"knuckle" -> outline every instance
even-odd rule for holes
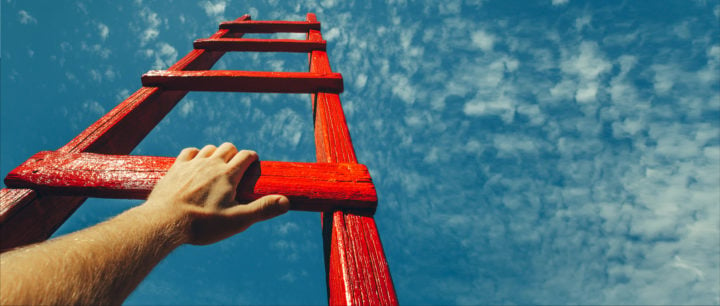
[[[185,148],[181,150],[177,157],[178,157],[177,161],[184,161],[191,160],[199,151],[198,149],[193,147],[188,147],[190,148]]]
[[[239,154],[244,158],[257,158],[258,156],[256,152],[251,150],[242,150],[237,153]]]
[[[236,147],[232,144],[228,142],[224,142],[217,150],[216,153],[218,153],[218,157],[222,159],[226,159],[229,154],[231,156],[237,153],[237,151]]]

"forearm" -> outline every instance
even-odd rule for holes
[[[0,257],[0,304],[118,304],[122,302],[159,261],[184,242],[183,219],[176,216],[169,216],[166,211],[145,204],[127,211],[117,217],[93,227],[55,239],[46,243],[35,245],[4,253]]]
[[[184,149],[164,176],[155,186],[146,203],[96,226],[46,242],[0,254],[0,304],[120,304],[160,260],[181,244],[210,244],[241,232],[253,224],[287,212],[290,203],[286,197],[277,195],[266,196],[246,204],[236,203],[236,189],[246,169],[257,160],[257,153],[250,151],[238,151],[231,143],[225,143],[218,148],[209,144],[201,150],[192,148]]]

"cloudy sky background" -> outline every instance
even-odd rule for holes
[[[140,75],[150,69],[164,69],[189,52],[194,39],[207,37],[216,31],[218,22],[250,13],[255,20],[304,20],[306,12],[315,12],[322,25],[333,70],[343,73],[346,90],[341,96],[359,161],[370,168],[380,200],[376,219],[401,304],[720,304],[720,11],[720,1],[588,1],[566,0],[522,1],[300,1],[289,4],[279,1],[2,1],[0,174],[4,175],[36,152],[60,147],[140,87]],[[127,303],[242,303],[249,304],[326,303],[319,216],[315,213],[292,212],[211,247],[181,247],[153,271]],[[257,150],[263,160],[315,161],[309,96],[305,95],[218,93],[190,93],[140,145],[132,154],[174,156],[184,147],[227,141]],[[214,69],[306,71],[307,55],[232,53],[223,57]],[[57,232],[61,235],[96,223],[140,202],[91,199]],[[273,37],[302,38],[284,33]]]

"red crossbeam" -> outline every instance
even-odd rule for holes
[[[221,29],[225,29],[236,32],[251,33],[272,33],[285,32],[304,33],[310,30],[320,30],[321,26],[320,22],[296,21],[249,21],[236,21],[222,22],[219,27]]]
[[[49,151],[44,151],[36,154],[27,161],[9,173],[5,180],[7,186],[17,188],[28,188],[47,194],[112,198],[124,198],[145,199],[174,162],[176,158],[166,157],[119,155],[111,155],[88,153],[61,153]],[[251,165],[237,189],[237,201],[246,202],[271,194],[282,194],[289,197],[292,210],[319,211],[334,209],[356,209],[366,212],[373,212],[377,204],[377,198],[372,180],[365,166],[360,164],[342,163],[338,164],[263,161]]]
[[[166,90],[214,91],[251,92],[296,93],[311,93],[321,91],[339,93],[343,91],[343,79],[341,74],[337,73],[284,72],[243,71],[227,70],[176,71],[163,70],[151,70],[142,76],[142,86],[160,87]]]
[[[202,49],[210,51],[237,51],[246,52],[250,51],[257,52],[310,52],[316,50],[326,50],[326,41],[314,41],[287,39],[245,39],[221,38],[219,39],[199,39],[194,42],[194,49]]]

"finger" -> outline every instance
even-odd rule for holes
[[[176,161],[187,161],[191,160],[198,154],[199,150],[199,149],[192,147],[188,147],[190,148],[186,148],[181,151],[176,159]]]
[[[220,158],[224,161],[227,162],[231,160],[234,155],[238,152],[237,148],[231,143],[227,142],[225,142],[216,149],[212,156],[216,156]]]
[[[258,160],[258,156],[256,152],[249,150],[242,150],[237,152],[228,163],[231,169],[231,175],[235,182],[239,182],[245,172],[250,165],[254,162]]]
[[[229,208],[227,212],[234,219],[238,222],[238,225],[249,222],[249,224],[244,224],[246,227],[254,223],[270,219],[283,214],[287,212],[290,207],[290,203],[287,197],[280,195],[270,195],[263,197],[245,205],[239,205]]]
[[[213,145],[206,145],[200,150],[196,156],[197,157],[207,157],[211,156],[216,149],[217,148]]]

